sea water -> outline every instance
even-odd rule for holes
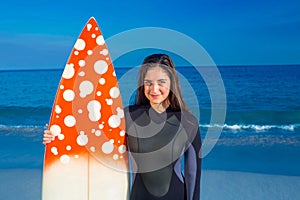
[[[300,194],[300,100],[300,66],[280,66],[224,66],[218,67],[223,85],[217,84],[216,87],[225,87],[225,97],[220,104],[226,115],[223,123],[211,124],[212,103],[211,98],[213,87],[208,89],[208,85],[195,67],[178,67],[178,70],[184,98],[190,109],[199,120],[199,124],[202,140],[205,142],[209,127],[223,129],[211,151],[202,160],[201,199],[231,199],[297,199]],[[62,72],[62,70],[55,70],[0,71],[0,191],[2,199],[23,199],[38,200],[41,196],[42,175],[44,146],[42,142],[43,131],[49,120],[52,105]],[[119,80],[124,107],[131,104],[134,98],[138,71],[130,68],[116,68],[116,74]],[[210,74],[213,86],[215,78],[214,74]]]
[[[300,66],[283,66],[224,66],[218,67],[226,93],[226,117],[223,124],[210,124],[211,110],[211,97],[205,81],[194,67],[178,67],[181,82],[188,82],[189,88],[182,87],[184,97],[191,111],[199,110],[196,114],[199,120],[199,126],[203,141],[209,127],[220,126],[222,131],[215,146],[203,159],[202,168],[206,170],[215,170],[245,172],[275,175],[300,176]],[[43,163],[44,145],[42,145],[42,136],[45,125],[49,120],[51,109],[60,78],[63,70],[54,70],[8,71],[0,71],[0,169],[14,169],[18,168],[33,169],[42,169]],[[137,77],[125,76],[133,69],[129,68],[116,68],[116,74],[120,82],[121,94],[129,93],[131,98],[123,100],[124,107],[131,104],[134,97],[134,92],[132,88],[136,86]],[[196,102],[192,95],[196,96]]]

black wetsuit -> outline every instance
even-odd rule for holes
[[[130,198],[132,200],[199,200],[200,196],[201,159],[199,155],[201,144],[198,122],[196,118],[190,113],[185,111],[175,111],[169,108],[165,112],[161,113],[157,112],[149,106],[131,106],[125,109],[125,115],[127,130],[128,145],[131,156],[131,164],[134,172],[133,177]],[[184,159],[184,174],[183,176],[181,167],[182,159]]]

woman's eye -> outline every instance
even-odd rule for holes
[[[162,85],[166,84],[166,81],[158,81],[158,84]]]
[[[144,84],[148,86],[152,85],[151,84],[151,82],[149,81],[144,81]]]

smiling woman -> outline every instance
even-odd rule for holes
[[[140,70],[138,82],[138,88],[135,105],[131,106],[125,110],[125,116],[128,141],[128,146],[132,159],[133,182],[130,200],[158,200],[167,199],[180,200],[188,199],[199,200],[200,194],[201,159],[198,155],[201,147],[201,142],[198,123],[196,119],[187,109],[183,100],[176,70],[171,58],[167,55],[163,54],[154,54],[145,58]],[[181,167],[181,165],[184,157],[184,167]],[[184,168],[184,176],[180,171]]]

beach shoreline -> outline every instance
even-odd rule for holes
[[[296,176],[274,175],[245,172],[231,171],[207,170],[202,170],[201,185],[201,200],[219,199],[226,200],[236,200],[241,199],[248,200],[252,199],[261,200],[270,199],[275,200],[286,199],[294,199],[300,196],[300,176]],[[13,200],[17,200],[21,199],[26,200],[41,200],[42,184],[42,169],[0,169],[0,194],[3,199]]]

